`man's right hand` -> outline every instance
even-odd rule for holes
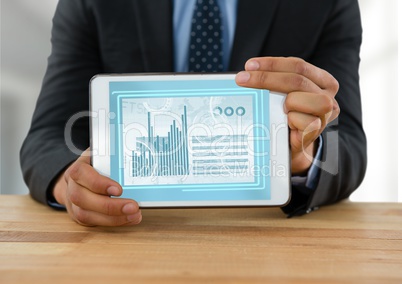
[[[58,179],[53,190],[54,196],[57,202],[65,206],[72,219],[78,223],[85,226],[113,226],[134,225],[140,223],[142,219],[142,215],[138,205],[134,200],[118,198],[113,198],[110,196],[119,196],[123,193],[120,185],[111,179],[100,174],[90,165],[90,154],[89,149],[82,154],[80,158],[71,165]]]

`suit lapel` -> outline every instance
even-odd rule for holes
[[[238,5],[237,23],[235,35],[229,67],[229,70],[234,71],[242,70],[244,68],[244,64],[250,57],[259,56],[261,52],[264,42],[267,38],[270,26],[274,17],[274,15],[279,0],[239,0]]]
[[[171,72],[173,69],[173,46],[172,15],[172,0],[162,0],[158,1],[152,0],[134,0],[134,16],[135,14],[138,29],[140,44],[143,56],[144,66],[145,72]]]

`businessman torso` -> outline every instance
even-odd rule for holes
[[[68,119],[77,112],[88,110],[88,83],[93,74],[104,73],[174,72],[172,15],[173,5],[171,0],[132,0],[120,1],[98,0],[60,0],[54,20],[52,35],[52,51],[37,108],[34,114],[32,126],[21,152],[21,159],[24,176],[34,198],[46,203],[46,192],[59,172],[76,158],[65,146],[63,129]],[[235,37],[230,58],[229,71],[238,71],[243,69],[244,64],[249,58],[257,56],[290,56],[299,57],[330,72],[341,84],[337,99],[342,110],[339,119],[339,130],[338,152],[332,154],[332,142],[327,140],[324,133],[324,159],[336,161],[337,167],[351,176],[346,180],[337,175],[322,173],[316,194],[303,197],[299,203],[309,206],[331,203],[348,196],[361,180],[365,165],[365,137],[361,126],[360,93],[358,83],[359,52],[361,39],[361,27],[357,1],[347,0],[305,0],[301,1],[283,0],[239,0]],[[73,130],[73,142],[84,150],[89,144],[88,118],[75,123]],[[51,171],[44,168],[43,163],[53,166]],[[48,142],[43,144],[45,137]]]

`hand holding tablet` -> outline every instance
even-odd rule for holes
[[[102,174],[110,177],[119,183],[123,189],[121,197],[135,199],[141,207],[239,206],[275,206],[284,205],[290,198],[290,176],[288,131],[287,118],[283,111],[284,95],[262,90],[239,87],[235,82],[235,74],[205,74],[167,75],[155,74],[153,75],[110,75],[96,76],[91,82],[91,135],[92,161],[94,168]]]

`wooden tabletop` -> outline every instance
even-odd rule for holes
[[[306,216],[289,219],[277,208],[185,209],[175,209],[143,210],[143,222],[135,227],[113,228],[98,227],[88,228],[74,223],[65,212],[59,212],[37,203],[28,196],[0,195],[0,283],[179,283],[402,283],[402,204],[392,203],[357,203],[345,202],[323,208]]]

